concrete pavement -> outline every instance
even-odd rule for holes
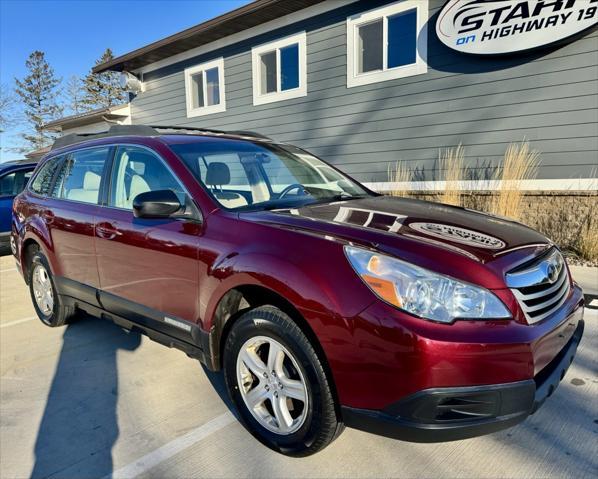
[[[0,259],[0,478],[49,477],[71,478],[126,477],[161,478],[188,477],[448,477],[479,478],[594,477],[598,471],[598,311],[586,311],[586,332],[576,359],[557,391],[534,416],[512,429],[484,437],[443,444],[417,444],[395,441],[349,429],[325,451],[305,459],[290,459],[266,449],[244,430],[229,410],[221,376],[205,372],[197,362],[134,333],[128,333],[107,322],[88,317],[65,328],[51,329],[42,325],[34,316],[28,292],[10,257]]]
[[[574,278],[580,285],[584,291],[584,295],[598,296],[598,267],[578,266],[570,266],[571,273]]]

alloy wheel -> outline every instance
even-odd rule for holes
[[[297,431],[305,421],[308,410],[308,392],[303,374],[292,354],[280,343],[272,338],[264,336],[256,336],[246,341],[239,351],[236,365],[238,386],[245,404],[255,419],[264,427],[272,432],[283,435],[288,435]]]
[[[54,301],[52,285],[49,275],[45,267],[40,264],[36,264],[32,276],[32,287],[36,303],[41,312],[46,316],[48,316],[52,314],[54,307]]]

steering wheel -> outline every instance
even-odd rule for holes
[[[283,198],[290,192],[296,189],[302,191],[304,196],[306,193],[303,185],[301,184],[295,183],[289,185],[282,190],[279,195],[278,199],[282,199]]]

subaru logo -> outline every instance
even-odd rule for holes
[[[547,264],[546,271],[546,276],[548,280],[549,283],[554,283],[557,281],[559,274],[559,269],[556,263],[551,262]]]

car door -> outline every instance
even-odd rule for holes
[[[11,229],[11,217],[12,203],[14,199],[25,187],[34,169],[33,164],[26,167],[12,168],[10,171],[0,174],[0,243],[6,237],[7,239]]]
[[[151,219],[135,218],[131,204],[136,195],[148,191],[172,189],[183,203],[190,201],[184,189],[163,160],[153,151],[141,146],[118,146],[112,165],[110,186],[106,200],[106,205],[100,208],[96,217],[96,246],[100,279],[102,304],[108,310],[136,321],[151,319],[158,322],[150,326],[162,327],[164,323],[178,325],[181,334],[188,334],[189,326],[180,320],[196,324],[199,316],[198,271],[198,238],[201,230],[199,222],[183,218]]]
[[[63,293],[72,295],[93,304],[97,303],[95,290],[99,287],[99,279],[94,241],[94,218],[98,207],[106,162],[114,149],[108,145],[77,150],[68,155],[56,174],[50,198],[41,214],[52,236],[56,261],[58,265],[57,282]]]

